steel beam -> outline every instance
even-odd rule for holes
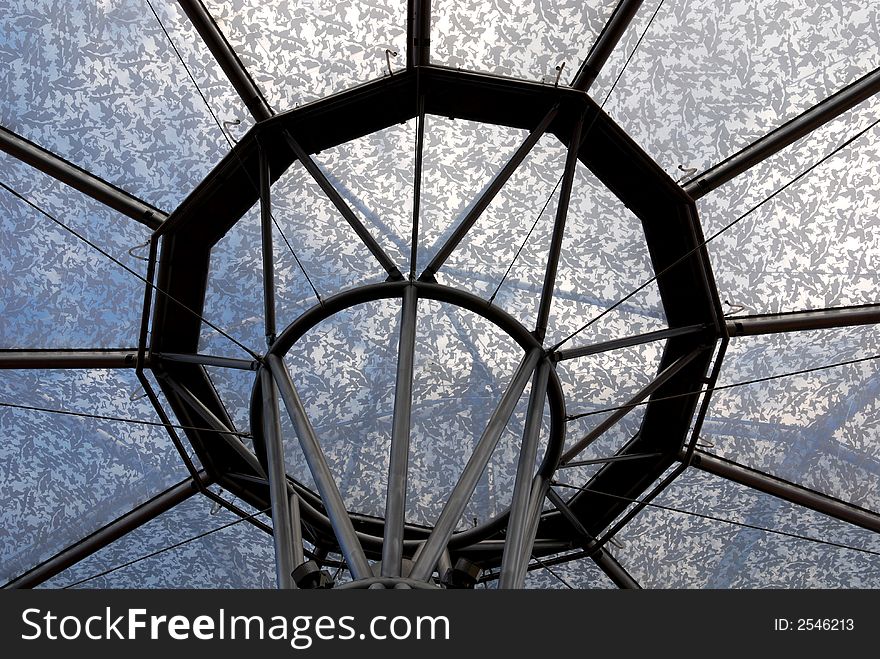
[[[255,360],[246,360],[209,355],[173,353],[160,353],[154,352],[151,356],[158,361],[162,361],[188,363],[225,368],[256,371],[259,367],[259,363]]]
[[[430,64],[430,25],[431,19],[430,0],[408,0],[407,29],[407,68]]]
[[[154,230],[168,217],[166,213],[79,167],[5,128],[0,127],[0,150],[28,164],[51,177],[69,186]]]
[[[0,369],[81,369],[88,368],[103,369],[136,368],[137,356],[137,349],[102,350],[0,350]]]
[[[430,577],[438,560],[445,549],[477,484],[491,457],[505,427],[519,399],[543,352],[540,347],[535,347],[524,355],[507,389],[502,396],[471,456],[451,493],[412,570],[411,578],[427,581]]]
[[[263,95],[224,36],[201,0],[177,0],[181,7],[199,34],[256,121],[262,121],[275,115]]]
[[[716,456],[697,450],[694,454],[690,464],[696,468],[807,508],[875,532],[880,532],[880,516],[876,513],[810,489]]]
[[[577,166],[584,117],[582,114],[574,126],[568,148],[567,154],[550,246],[538,311],[535,334],[539,341],[543,341],[545,336],[552,303],[559,260],[561,252],[571,193]]]
[[[381,577],[401,577],[407,484],[408,463],[411,427],[412,391],[418,296],[414,284],[405,288],[403,292],[397,368],[386,501],[381,570]]]
[[[264,296],[264,318],[265,334],[267,345],[271,346],[276,336],[276,318],[274,272],[274,251],[272,230],[271,197],[271,176],[269,158],[261,147],[259,157],[259,184],[261,219],[262,268]]]
[[[578,71],[571,84],[573,88],[587,92],[599,74],[602,68],[622,37],[644,0],[620,0],[609,20],[601,32]]]
[[[728,334],[732,337],[743,336],[845,327],[880,323],[880,305],[866,305],[855,307],[835,308],[822,310],[728,318],[726,322]]]
[[[528,544],[525,535],[529,525],[527,517],[529,506],[529,500],[539,441],[550,368],[550,360],[544,359],[539,362],[534,374],[518,462],[502,558],[499,588],[521,588],[523,583],[515,578],[522,572],[520,563],[524,554],[524,547]]]
[[[620,589],[642,589],[638,583],[605,548],[602,547],[590,554],[595,563]],[[547,493],[547,498],[571,525],[575,531],[582,539],[585,549],[596,540],[586,529],[577,517],[566,504],[559,494],[550,488]]]
[[[682,356],[662,371],[647,385],[638,392],[625,404],[619,407],[564,453],[560,461],[560,466],[564,466],[585,449],[639,404],[667,382],[703,352],[703,348],[698,348]]]
[[[558,351],[554,357],[556,361],[561,361],[583,357],[604,352],[670,338],[698,333],[706,330],[706,326],[700,325],[693,325],[683,327],[666,329],[628,337],[601,342],[576,348]]]
[[[277,355],[269,354],[266,359],[286,407],[295,427],[305,457],[348,567],[354,579],[365,579],[372,576],[372,572],[347,511],[343,500],[302,402],[283,362]]]
[[[292,574],[297,565],[293,557],[293,534],[291,514],[277,397],[277,390],[271,374],[267,368],[263,368],[260,372],[263,400],[263,422],[267,453],[269,489],[272,513],[277,585],[279,589],[291,589],[295,587]]]
[[[197,480],[189,478],[161,493],[81,540],[69,546],[49,559],[9,582],[3,587],[10,589],[26,589],[35,587],[136,529],[169,510],[199,492],[201,487],[206,487],[211,484],[211,478],[203,471],[199,471]]]
[[[698,199],[728,182],[748,169],[768,158],[809,133],[834,119],[880,91],[880,68],[878,68],[819,103],[691,180],[684,186],[684,190],[694,199]]]
[[[302,147],[289,131],[284,131],[285,140],[297,158],[362,241],[371,253],[379,262],[389,275],[389,279],[398,280],[403,279],[401,272],[388,255],[348,205],[312,158]]]
[[[436,274],[451,254],[512,175],[527,156],[535,145],[546,132],[558,113],[559,105],[555,104],[544,116],[536,128],[532,130],[526,139],[486,188],[482,194],[468,210],[464,217],[454,231],[440,248],[419,278],[423,281],[433,281]]]

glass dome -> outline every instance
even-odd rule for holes
[[[429,586],[447,588],[867,588],[880,586],[880,95],[880,6],[845,1],[603,0],[549,2],[157,0],[4,2],[0,30],[4,93],[0,107],[0,429],[0,580],[14,588]]]

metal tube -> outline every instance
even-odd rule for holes
[[[160,361],[167,361],[198,364],[206,366],[212,366],[235,369],[256,371],[259,367],[259,362],[252,360],[246,360],[208,355],[172,353],[152,353],[152,356]]]
[[[706,330],[706,325],[691,325],[684,327],[665,329],[634,336],[611,340],[557,352],[555,357],[556,361],[561,361],[578,358],[626,347],[633,346],[669,338],[697,333]]]
[[[880,532],[880,515],[854,505],[779,478],[698,450],[693,455],[691,466],[790,502],[875,532]]]
[[[199,492],[199,486],[209,486],[212,481],[204,471],[198,472],[199,482],[190,477],[161,493],[81,540],[69,546],[49,559],[7,583],[3,588],[14,589],[33,588],[134,530],[138,528]]]
[[[257,86],[203,4],[200,0],[177,0],[181,7],[200,35],[210,51],[257,122],[270,118],[274,114]]]
[[[467,212],[465,216],[452,234],[441,247],[419,278],[422,281],[433,281],[435,275],[504,185],[523,161],[534,146],[544,134],[558,113],[558,104],[552,107],[539,124],[530,134]]]
[[[418,98],[417,137],[415,158],[413,192],[413,218],[411,236],[411,242],[409,276],[410,280],[415,279],[415,271],[417,267],[420,219],[421,192],[424,146],[425,118],[425,98],[424,94],[419,93]],[[421,82],[421,76],[417,74],[416,87],[420,90]]]
[[[276,319],[274,277],[274,255],[272,229],[271,200],[271,176],[269,160],[264,148],[260,147],[259,152],[259,190],[261,213],[261,230],[262,266],[264,297],[264,313],[265,333],[267,345],[271,346],[276,337]]]
[[[28,164],[51,177],[73,188],[154,230],[168,217],[166,213],[77,166],[61,158],[5,128],[0,127],[0,150]]]
[[[266,360],[294,425],[308,465],[347,564],[354,579],[364,579],[372,576],[371,569],[358,539],[342,498],[301,400],[287,370],[280,357],[273,354],[268,354]]]
[[[847,111],[863,101],[880,92],[880,68],[878,68],[819,103],[693,179],[684,186],[684,191],[694,199],[698,199],[728,182],[740,174]]]
[[[293,537],[291,513],[289,503],[286,471],[277,398],[277,390],[271,374],[266,367],[260,371],[261,388],[263,397],[263,426],[266,448],[270,497],[272,513],[277,585],[279,589],[291,589],[295,587],[291,573],[297,565],[293,559]]]
[[[566,161],[548,257],[538,311],[535,334],[541,342],[546,334],[547,325],[552,304],[553,293],[555,286],[559,260],[561,252],[571,193],[577,165],[584,116],[582,114],[574,126],[568,148]]]
[[[440,514],[411,573],[412,578],[427,581],[430,577],[439,558],[446,547],[453,532],[480,478],[523,391],[543,352],[540,347],[535,347],[524,355],[507,389],[502,396],[462,473]]]
[[[137,349],[119,349],[117,350],[0,350],[0,369],[74,369],[91,368],[102,369],[135,368],[137,360]]]
[[[178,395],[182,397],[207,424],[253,469],[255,473],[261,476],[266,476],[264,469],[255,455],[237,436],[233,435],[225,425],[207,406],[185,387],[171,378],[165,378]]]
[[[539,362],[534,374],[518,463],[501,566],[500,588],[520,588],[522,583],[515,583],[514,578],[518,571],[517,564],[522,554],[526,540],[524,536],[526,530],[530,491],[534,472],[550,368],[550,360],[544,359]]]
[[[595,42],[571,84],[573,88],[584,91],[588,91],[639,9],[644,0],[621,0]]]
[[[302,523],[300,507],[300,500],[298,495],[295,491],[289,492],[289,502],[292,536],[292,554],[294,569],[305,563],[305,556],[302,532]]]
[[[381,576],[390,577],[401,576],[406,499],[408,462],[411,425],[413,370],[416,330],[417,290],[411,284],[404,289],[402,303],[398,358],[390,451],[381,570]]]
[[[430,0],[408,0],[407,41],[407,68],[430,64]]]
[[[640,589],[641,587],[636,581],[616,560],[603,546],[590,556],[595,563],[619,588],[630,589]],[[561,497],[552,488],[547,491],[547,497],[550,501],[583,539],[585,548],[592,542],[596,539],[591,535]]]
[[[537,474],[532,482],[526,521],[526,540],[516,566],[517,570],[513,580],[520,588],[523,584],[534,549],[534,545],[546,495],[549,488],[549,479],[543,474]]]
[[[742,336],[854,326],[880,323],[880,305],[866,305],[857,307],[836,308],[823,310],[761,315],[726,319],[729,336]]]
[[[563,454],[559,464],[563,466],[569,462],[620,420],[635,407],[661,387],[703,352],[703,348],[698,348],[678,359],[661,372],[647,385],[638,392],[625,404],[613,412]]]
[[[284,135],[287,142],[297,158],[355,232],[371,253],[388,273],[390,279],[397,280],[403,279],[401,272],[388,255],[343,199],[312,158],[286,129]]]

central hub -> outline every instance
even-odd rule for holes
[[[540,346],[534,336],[512,316],[469,293],[432,283],[388,282],[350,290],[326,300],[298,318],[282,332],[269,353],[282,358],[302,398],[349,512],[373,519],[373,533],[380,539],[385,506],[403,290],[412,285],[418,298],[406,519],[413,539],[432,526],[477,443],[489,417],[525,352]],[[456,529],[477,534],[505,516],[513,489],[528,397],[526,390],[522,396]],[[546,395],[541,446],[536,467],[553,471],[564,441],[565,411],[561,385],[553,372]],[[282,415],[286,470],[317,523],[323,524],[320,501],[292,423]],[[251,404],[251,429],[258,458],[266,465],[261,383],[257,376]],[[325,380],[338,383],[328,398]],[[312,391],[323,392],[318,400],[310,396]]]

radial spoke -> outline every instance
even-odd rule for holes
[[[442,510],[440,515],[413,568],[411,578],[426,581],[430,577],[438,560],[445,549],[484,470],[519,399],[543,352],[541,348],[535,347],[524,355],[507,389],[502,396],[459,479]]]
[[[372,576],[370,567],[359,541],[343,500],[308,416],[287,370],[280,357],[271,353],[266,359],[285,405],[294,425],[309,468],[351,574],[356,579],[363,579]]]
[[[529,553],[524,550],[527,541],[525,537],[530,491],[536,459],[548,382],[551,367],[549,360],[543,359],[538,365],[534,375],[518,463],[501,566],[500,588],[520,588],[523,582],[516,580],[516,576],[523,572],[521,562],[524,556],[527,563]]]
[[[595,42],[571,84],[573,88],[587,92],[599,74],[604,65],[633,19],[643,0],[620,0],[612,15]]]
[[[404,289],[402,307],[397,370],[388,477],[382,560],[382,576],[391,577],[401,576],[401,562],[403,555],[403,541],[406,504],[407,477],[411,422],[413,371],[416,327],[417,293],[415,286],[409,285]]]

